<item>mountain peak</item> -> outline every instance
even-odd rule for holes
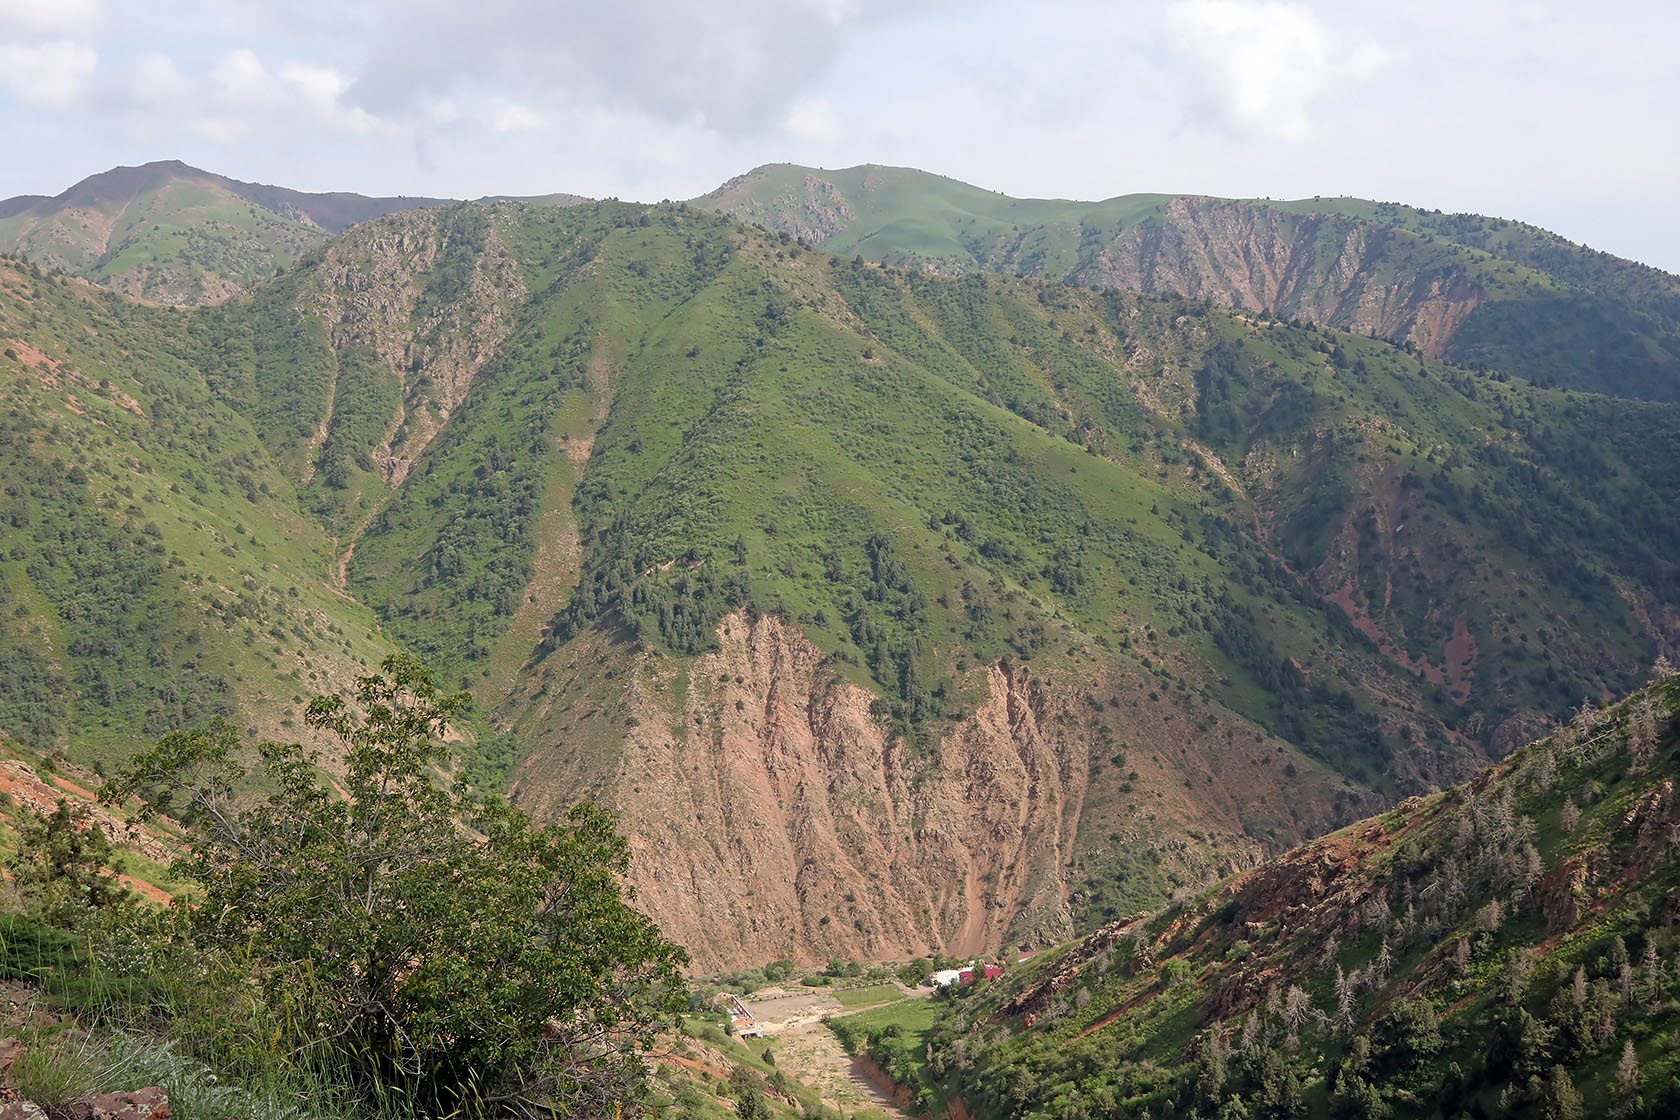
[[[131,166],[120,166],[86,177],[56,196],[52,201],[67,205],[97,205],[109,201],[127,201],[147,191],[156,189],[172,180],[187,179],[203,181],[215,178],[208,173],[177,160],[162,160]]]
[[[53,268],[159,302],[179,304],[210,303],[248,289],[295,261],[303,252],[353,224],[396,211],[441,204],[450,200],[427,198],[378,198],[343,192],[317,194],[230,179],[172,158],[110,169],[84,178],[55,197],[26,196],[0,201],[0,250],[24,253]]]

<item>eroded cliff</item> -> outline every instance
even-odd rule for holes
[[[643,907],[707,969],[776,959],[883,958],[940,950],[961,955],[1048,944],[1071,937],[1086,880],[1107,875],[1118,859],[1145,858],[1187,884],[1251,863],[1267,850],[1331,824],[1335,794],[1326,776],[1295,755],[1272,762],[1280,746],[1234,717],[1204,709],[1206,742],[1173,731],[1174,710],[1097,664],[994,664],[974,669],[978,703],[922,753],[914,752],[878,717],[874,695],[846,677],[794,627],[776,617],[736,614],[721,624],[717,649],[685,664],[587,636],[537,672],[532,691],[515,699],[532,713],[525,732],[533,746],[515,781],[514,798],[540,817],[561,811],[569,798],[587,789],[616,809],[631,846],[631,878]],[[1097,757],[1099,709],[1124,723],[1128,737],[1141,742],[1125,772]],[[1295,814],[1282,808],[1284,786],[1294,787]]]

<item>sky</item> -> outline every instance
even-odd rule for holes
[[[1680,126],[1680,3],[1603,0],[1594,5],[1503,0],[1110,0],[712,0],[296,0],[0,0],[0,194],[56,194],[84,176],[118,165],[173,158],[238,179],[309,189],[452,197],[563,192],[649,201],[692,197],[767,161],[835,168],[868,162],[913,166],[1014,195],[1095,199],[1142,191],[1281,198],[1348,195],[1520,219],[1605,250],[1680,274]]]

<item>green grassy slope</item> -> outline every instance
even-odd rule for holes
[[[0,320],[11,397],[6,581],[7,733],[95,758],[250,693],[253,725],[284,726],[287,703],[391,642],[416,650],[478,692],[486,772],[571,736],[536,692],[607,694],[631,656],[663,659],[677,696],[692,658],[717,647],[719,620],[733,610],[779,615],[816,645],[830,672],[880,698],[874,713],[919,764],[986,699],[988,667],[1027,664],[1051,692],[1044,718],[1075,728],[1091,775],[1069,878],[1087,922],[1161,896],[1187,881],[1170,845],[1145,854],[1113,839],[1146,796],[1186,820],[1226,797],[1220,834],[1272,846],[1367,803],[1448,781],[1588,695],[1627,689],[1672,632],[1680,517],[1665,481],[1680,439],[1680,409],[1551,389],[1405,352],[1382,342],[1170,297],[1129,295],[1025,278],[898,271],[815,250],[690,206],[495,204],[396,213],[355,227],[252,295],[193,312],[156,310],[10,265]],[[1213,778],[1287,770],[1297,803],[1244,805]],[[586,733],[595,774],[612,774],[629,729],[623,720]],[[1170,789],[1139,789],[1138,771],[1175,775]],[[1210,854],[1200,872],[1236,866]]]
[[[1173,909],[1113,925],[1063,954],[1049,954],[952,1002],[935,1033],[929,1064],[978,1116],[1316,1116],[1670,1115],[1680,1096],[1680,1075],[1670,1037],[1680,1012],[1673,958],[1675,775],[1680,753],[1674,718],[1680,687],[1670,678],[1609,709],[1585,709],[1564,728],[1463,787],[1419,800],[1302,848]]]
[[[830,172],[788,165],[762,166],[694,202],[841,253],[939,272],[995,271],[1071,280],[1087,285],[1193,296],[1413,344],[1437,356],[1580,389],[1667,400],[1680,395],[1680,279],[1577,246],[1529,225],[1472,215],[1447,215],[1343,197],[1282,202],[1133,194],[1098,202],[1015,199],[919,171],[870,165]]]
[[[336,595],[327,583],[327,551],[318,526],[298,508],[292,485],[274,465],[245,419],[211,394],[202,376],[182,355],[194,350],[183,318],[10,262],[0,267],[0,376],[4,394],[5,529],[0,584],[4,591],[0,728],[38,750],[61,749],[86,762],[123,756],[145,738],[221,712],[275,733],[291,724],[295,700],[382,650],[368,614]]]
[[[1088,239],[1106,237],[1158,214],[1170,196],[1139,194],[1094,203],[1015,198],[915,169],[869,165],[830,171],[781,164],[761,166],[692,202],[847,255],[860,252],[868,260],[929,265],[941,271],[1021,269],[1054,278],[1069,274],[1083,261]]]

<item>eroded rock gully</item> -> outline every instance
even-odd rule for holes
[[[1100,286],[1209,299],[1234,308],[1300,316],[1314,322],[1381,338],[1412,341],[1431,356],[1444,353],[1451,338],[1484,298],[1479,286],[1461,272],[1442,268],[1409,276],[1403,273],[1388,275],[1380,266],[1395,234],[1368,223],[1336,215],[1295,215],[1238,201],[1186,196],[1171,199],[1159,221],[1128,227],[1095,254],[1073,279]]]
[[[1188,691],[1158,697],[1159,682],[1091,652],[970,668],[957,686],[964,716],[932,725],[938,734],[913,751],[874,712],[879,700],[786,620],[737,612],[722,620],[716,650],[691,659],[669,656],[592,630],[532,668],[499,717],[531,746],[514,775],[510,796],[540,820],[558,819],[575,800],[589,795],[617,810],[631,853],[629,877],[642,908],[690,951],[701,972],[775,960],[888,959],[939,950],[966,955],[1042,946],[1069,938],[1086,907],[1109,913],[1122,893],[1198,885],[1231,874],[1360,814],[1366,802],[1339,775],[1302,756],[1241,717]]]
[[[692,662],[678,727],[651,689],[632,685],[632,709],[641,712],[623,747],[616,804],[632,849],[632,875],[642,906],[704,963],[760,962],[781,957],[885,957],[936,948],[980,952],[1028,931],[1065,938],[1072,928],[1059,870],[1069,859],[1086,776],[1084,764],[1058,730],[1042,726],[1043,690],[1022,670],[989,669],[984,702],[924,757],[912,757],[871,715],[872,694],[836,675],[804,636],[771,616],[749,623],[738,616],[720,631],[720,649]]]

